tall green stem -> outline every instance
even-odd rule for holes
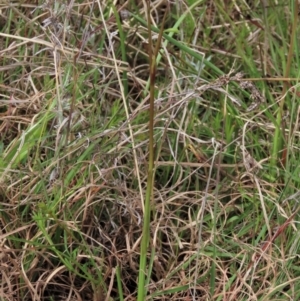
[[[150,204],[152,197],[153,188],[154,166],[154,117],[155,113],[154,110],[155,88],[156,60],[157,55],[160,47],[163,33],[163,29],[166,16],[166,13],[165,13],[161,28],[155,50],[153,50],[152,35],[150,12],[150,5],[149,0],[147,2],[148,31],[149,53],[150,75],[150,97],[149,120],[149,151],[148,170],[147,187],[145,200],[144,213],[144,219],[143,226],[141,247],[140,254],[139,276],[138,285],[138,301],[144,301],[146,296],[147,290],[145,286],[147,259],[147,252],[149,244],[150,230],[150,217],[151,211]]]

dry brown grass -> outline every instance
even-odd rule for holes
[[[122,24],[126,37],[127,62],[122,61],[121,50],[122,42],[117,34],[117,21],[107,1],[46,1],[39,6],[35,1],[3,1],[0,5],[1,28],[0,37],[1,84],[0,131],[2,149],[0,183],[0,300],[10,301],[27,300],[89,300],[98,301],[121,300],[119,284],[123,287],[123,300],[136,300],[139,254],[143,214],[143,201],[147,175],[148,141],[148,107],[147,82],[148,78],[147,29],[126,17]],[[162,60],[158,66],[155,127],[156,151],[156,170],[151,222],[151,249],[149,253],[149,300],[274,300],[277,291],[288,300],[299,295],[294,286],[299,277],[296,270],[290,270],[290,264],[297,262],[297,227],[292,221],[298,210],[281,196],[297,189],[297,184],[290,184],[288,191],[282,175],[284,168],[278,166],[278,180],[262,176],[262,167],[270,158],[267,142],[272,140],[275,126],[266,119],[278,102],[276,88],[270,92],[276,101],[272,103],[265,99],[257,86],[232,70],[232,59],[241,59],[241,54],[234,52],[235,30],[231,23],[244,22],[249,29],[249,45],[261,45],[262,30],[238,15],[238,6],[226,4],[231,21],[222,19],[225,15],[213,1],[204,1],[195,11],[194,20],[205,7],[207,13],[191,36],[190,47],[216,55],[216,65],[228,75],[214,77],[204,68],[204,78],[190,71],[195,62],[171,44],[162,48]],[[137,3],[120,1],[116,6],[124,15],[127,8],[145,18],[143,0]],[[172,3],[166,26],[171,28],[188,4]],[[166,6],[163,0],[152,1],[153,24],[159,25]],[[257,150],[258,142],[255,131],[266,142]],[[128,91],[122,77],[127,73]],[[299,136],[295,129],[293,139]]]

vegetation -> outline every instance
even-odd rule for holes
[[[300,195],[299,138],[299,48],[298,1],[269,1],[269,6],[263,6],[264,1],[226,1],[196,0],[176,1],[42,0],[2,0],[0,4],[0,150],[0,271],[1,281],[0,300],[91,300],[95,301],[126,300],[300,300],[299,277],[299,199]]]

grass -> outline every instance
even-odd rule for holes
[[[115,5],[110,1],[38,1],[4,1],[0,5],[0,61],[1,65],[0,104],[0,247],[1,281],[0,300],[219,300],[299,300],[299,187],[299,94],[298,90],[299,26],[297,19],[298,3],[288,2],[264,8],[261,1],[252,1],[251,7],[243,1],[178,1],[168,5],[163,1],[130,1]]]

